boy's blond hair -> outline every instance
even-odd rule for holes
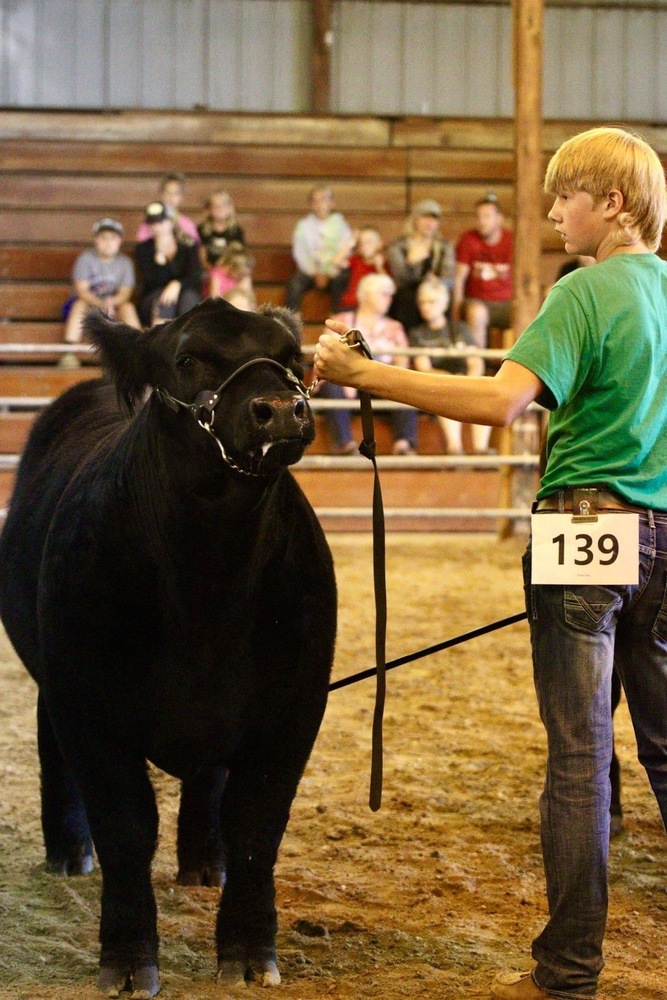
[[[396,286],[390,275],[383,273],[369,273],[361,278],[357,287],[357,297],[359,302],[363,298],[366,291],[372,289],[376,289],[384,286],[393,295],[396,290]]]
[[[442,295],[448,302],[450,297],[448,288],[442,280],[436,276],[431,274],[426,276],[418,285],[416,297],[418,302],[422,291],[426,292],[430,291]]]
[[[667,210],[667,196],[664,171],[656,152],[638,135],[618,127],[599,127],[581,133],[565,141],[549,161],[543,189],[548,193],[585,191],[598,202],[612,190],[619,190],[624,196],[624,209],[617,220],[622,231],[620,242],[629,245],[641,239],[652,252],[660,246]]]

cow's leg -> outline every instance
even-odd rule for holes
[[[611,793],[610,816],[610,837],[616,836],[621,832],[622,826],[621,786],[620,765],[615,750],[613,748],[610,770]],[[611,704],[612,716],[620,701],[622,686],[618,671],[614,670],[612,676]]]
[[[222,802],[222,835],[228,851],[227,878],[219,909],[216,930],[218,957],[218,981],[228,987],[248,979],[253,979],[265,987],[280,984],[275,947],[277,924],[273,870],[299,780],[310,754],[324,709],[326,688],[320,705],[311,704],[285,721],[279,731],[256,733],[231,766]]]
[[[103,877],[100,930],[101,943],[99,988],[112,997],[129,982],[133,988],[132,998],[139,1000],[154,996],[159,992],[157,910],[151,882],[150,871],[158,835],[158,817],[154,794],[143,759],[123,758],[113,754],[113,774],[99,775],[100,789],[89,788],[89,814],[94,841]]]
[[[41,805],[42,825],[46,854],[46,862],[49,872],[65,875],[87,874],[93,869],[93,845],[85,809],[73,774],[65,761],[55,736],[42,693],[38,695],[37,716],[38,747],[41,770]]]
[[[154,792],[148,776],[145,758],[131,747],[127,738],[116,738],[112,724],[101,714],[99,702],[94,708],[82,693],[73,711],[64,691],[56,693],[51,688],[49,706],[56,734],[73,772],[85,806],[103,878],[100,929],[100,970],[98,986],[108,996],[115,996],[131,985],[133,1000],[145,1000],[159,993],[157,910],[150,877],[151,864],[157,841],[158,817]]]
[[[177,882],[182,885],[224,886],[225,879],[226,857],[220,829],[220,804],[227,776],[226,768],[203,768],[197,775],[182,782],[178,824],[177,850],[178,862]]]

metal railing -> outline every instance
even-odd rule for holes
[[[413,472],[460,469],[477,470],[500,470],[508,477],[505,492],[509,498],[512,491],[512,476],[515,470],[533,471],[538,467],[539,455],[532,453],[490,455],[412,455],[408,456],[378,455],[379,470]],[[406,520],[445,520],[480,519],[514,521],[530,517],[529,506],[508,506],[473,508],[415,507],[385,508],[387,521]],[[367,460],[361,456],[307,455],[294,467],[297,472],[322,471],[372,471]],[[506,354],[505,350],[470,348],[392,348],[391,353],[396,356],[422,356],[454,358],[481,357],[487,360],[501,360]],[[84,357],[93,353],[92,345],[0,343],[0,357],[26,354],[41,355],[73,353]],[[45,408],[54,398],[50,396],[2,396],[0,400],[0,412],[36,411]],[[320,518],[361,520],[371,518],[371,507],[341,507],[316,507],[316,513]],[[330,400],[314,396],[309,402],[314,412],[342,409],[358,412],[360,403],[357,399]],[[19,455],[0,455],[0,470],[11,471],[17,468]],[[412,408],[405,404],[383,399],[377,406],[377,412]],[[304,345],[303,352],[307,357],[314,353],[315,345]],[[535,414],[543,409],[532,403],[528,410]],[[0,510],[0,518],[6,511]]]

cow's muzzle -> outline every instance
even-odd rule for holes
[[[156,387],[154,391],[158,399],[173,410],[186,409],[193,415],[197,422],[215,441],[225,462],[233,469],[241,474],[253,476],[264,476],[273,474],[279,466],[292,464],[300,459],[306,445],[315,437],[312,416],[307,401],[311,392],[292,371],[273,359],[267,358],[255,358],[242,365],[235,371],[214,391],[204,390],[199,392],[192,403],[181,401],[162,388]],[[228,453],[214,429],[216,411],[224,391],[241,373],[258,364],[267,364],[278,369],[291,386],[295,386],[299,393],[253,398],[250,403],[251,417],[257,427],[263,427],[264,431],[272,423],[270,438],[266,438],[260,443],[258,452],[254,455],[251,468],[245,468],[237,464]],[[276,434],[276,428],[289,425],[290,430],[284,438]],[[278,445],[282,456],[280,461],[276,451],[268,461],[266,455]]]
[[[268,475],[282,467],[293,464],[301,459],[306,446],[312,442],[315,433],[313,417],[307,402],[303,397],[293,394],[288,396],[271,394],[253,398],[249,403],[249,427],[250,435],[257,443],[252,452],[251,467],[261,474]]]

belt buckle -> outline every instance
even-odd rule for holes
[[[572,523],[589,522],[594,522],[598,521],[598,514],[599,498],[597,489],[573,488],[572,519]]]

